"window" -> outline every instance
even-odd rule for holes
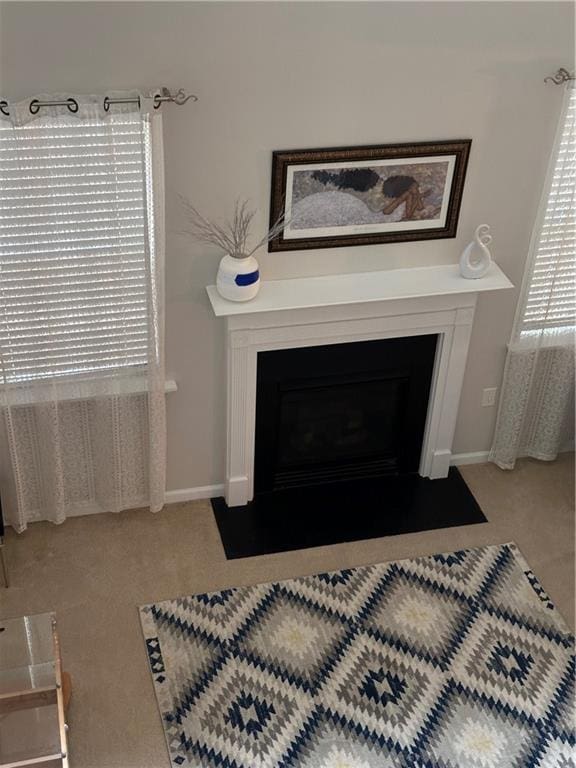
[[[533,234],[531,267],[527,274],[523,302],[521,306],[520,335],[529,335],[534,331],[567,329],[575,326],[576,312],[576,133],[576,89],[570,89],[567,99],[565,115],[561,125],[554,152],[547,193]]]
[[[103,374],[121,369],[142,370],[148,359],[148,316],[145,172],[150,139],[138,113],[98,119],[40,118],[20,127],[0,123],[0,314],[1,380],[12,383]]]

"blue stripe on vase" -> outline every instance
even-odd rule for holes
[[[235,281],[238,286],[247,286],[257,282],[259,278],[259,270],[250,273],[240,274],[236,275]]]

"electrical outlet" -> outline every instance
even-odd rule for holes
[[[485,388],[482,393],[482,398],[481,405],[487,407],[494,406],[496,402],[496,396],[497,390],[496,386],[491,388]]]

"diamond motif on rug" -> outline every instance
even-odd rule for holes
[[[184,752],[199,757],[203,755],[219,755],[212,763],[208,761],[199,765],[226,765],[223,759],[235,760],[238,765],[253,768],[268,768],[280,764],[281,759],[314,711],[313,699],[304,695],[294,695],[294,691],[273,673],[256,668],[241,657],[230,654],[219,673],[203,691],[196,701],[193,710],[182,724],[182,744]]]
[[[379,565],[320,574],[281,583],[279,587],[283,594],[292,595],[300,600],[304,600],[323,609],[327,614],[354,621],[360,610],[374,590],[386,571],[386,566]]]
[[[317,727],[298,751],[297,760],[291,763],[301,768],[408,768],[408,763],[403,762],[403,752],[392,747],[388,747],[384,741],[374,742],[365,736],[359,729],[347,727],[336,719],[320,718]]]
[[[403,569],[407,572],[439,587],[474,599],[480,592],[488,576],[502,552],[499,547],[483,547],[480,548],[436,555],[429,557],[422,557],[402,562]]]
[[[273,585],[257,585],[240,589],[229,589],[218,592],[184,597],[147,607],[154,615],[155,621],[163,626],[175,636],[184,636],[192,632],[225,641],[234,639],[243,626],[247,623],[272,589]],[[163,609],[169,606],[169,610]]]
[[[573,638],[514,544],[507,544],[340,571],[286,581],[181,598],[142,607],[140,613],[152,675],[172,765],[194,768],[511,768],[574,768],[574,673]]]
[[[576,753],[573,745],[567,744],[559,740],[553,740],[545,745],[544,749],[536,765],[540,768],[576,768]]]
[[[237,648],[256,664],[273,671],[278,675],[290,680],[293,685],[301,686],[308,690],[315,690],[339,654],[339,650],[353,630],[350,622],[336,617],[321,606],[305,604],[289,591],[277,590],[269,593],[266,603],[262,605],[256,618],[244,630],[237,643]]]
[[[504,552],[501,557],[501,561],[498,568],[494,571],[493,578],[488,581],[482,597],[482,603],[496,611],[505,611],[508,615],[516,618],[520,624],[528,624],[538,631],[556,634],[559,630],[551,601],[537,581],[533,573],[527,568],[523,570],[517,567],[517,562],[511,552]]]
[[[535,764],[531,756],[537,737],[537,731],[520,719],[500,711],[486,700],[469,696],[462,691],[455,690],[445,693],[444,700],[440,701],[439,710],[434,717],[435,721],[423,752],[426,760],[436,768],[505,768],[526,768]]]
[[[482,612],[471,623],[451,667],[453,677],[464,685],[477,689],[535,718],[543,718],[559,688],[567,669],[567,652],[562,634],[552,638],[540,635],[497,615]]]
[[[397,648],[392,648],[366,633],[359,633],[326,680],[321,690],[321,699],[327,714],[338,721],[369,732],[374,741],[389,740],[400,748],[410,747],[422,727],[429,712],[441,693],[443,680],[433,665]]]
[[[467,599],[396,566],[386,574],[375,591],[369,603],[362,612],[361,624],[364,629],[390,645],[403,647],[440,666],[445,664],[455,641],[461,634],[471,611],[471,606]]]

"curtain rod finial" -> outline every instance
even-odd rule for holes
[[[188,100],[198,101],[198,97],[193,94],[186,94],[183,88],[178,89],[174,95],[167,87],[161,87],[162,99],[176,103],[177,105],[181,105],[185,104]]]
[[[569,72],[566,68],[562,67],[557,70],[555,74],[544,78],[544,83],[551,82],[555,84],[562,84],[566,82],[575,80],[575,76]]]

